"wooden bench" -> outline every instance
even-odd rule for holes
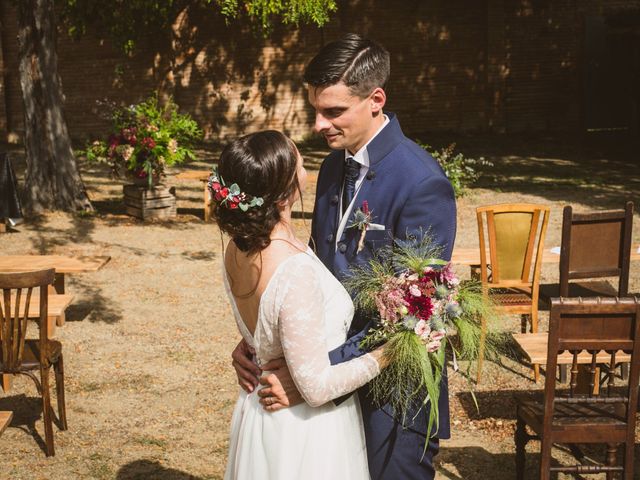
[[[10,423],[14,414],[10,411],[0,411],[0,435],[1,435]]]

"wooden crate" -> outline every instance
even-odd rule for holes
[[[176,200],[175,187],[168,187],[164,185],[159,185],[150,188],[141,186],[131,185],[123,185],[125,207],[128,214],[142,219],[159,218],[171,218],[176,216]]]

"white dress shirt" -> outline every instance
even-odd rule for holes
[[[357,151],[354,155],[351,155],[348,150],[345,149],[345,160],[350,157],[360,164],[361,166],[358,178],[356,182],[354,197],[342,216],[339,224],[335,239],[335,247],[337,250],[337,245],[342,236],[355,202],[360,188],[369,169],[370,163],[367,147],[371,142],[382,130],[389,122],[389,118],[384,114],[384,122],[364,146]],[[342,191],[343,185],[341,189],[339,207],[339,211],[342,212]]]

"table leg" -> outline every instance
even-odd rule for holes
[[[63,273],[55,273],[54,283],[49,288],[49,294],[65,294],[65,278]],[[60,316],[56,317],[56,321],[55,323],[59,326],[63,326],[65,323],[65,311]],[[50,321],[50,326],[52,323]],[[55,330],[50,330],[51,332]]]
[[[205,222],[209,222],[211,215],[211,200],[209,196],[208,184],[205,180],[204,185],[203,203],[204,207],[204,220]]]
[[[56,273],[55,276],[53,286],[53,293],[51,287],[49,290],[50,293],[63,294],[65,293],[65,278],[63,273]]]
[[[4,218],[0,218],[0,233],[5,233],[7,230],[6,223],[6,219]]]
[[[53,338],[56,332],[56,325],[59,321],[59,317],[54,316],[50,316],[47,318],[48,328],[48,338]]]
[[[9,374],[2,374],[1,382],[3,391],[7,393],[10,391],[12,384],[13,375]]]

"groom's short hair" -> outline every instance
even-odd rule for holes
[[[376,87],[384,88],[390,75],[390,57],[388,52],[380,45],[355,33],[348,33],[338,40],[326,44],[310,62],[305,70],[304,79],[307,84],[313,87],[328,86],[343,82],[353,94],[363,98],[370,94]]]

